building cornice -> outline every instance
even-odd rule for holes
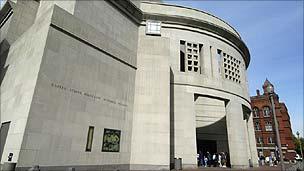
[[[149,4],[153,4],[165,6],[174,7],[181,8],[187,10],[198,11],[196,12],[202,13],[219,20],[220,21],[224,23],[234,31],[237,36],[241,38],[240,34],[238,33],[236,29],[235,29],[228,23],[222,19],[212,14],[205,11],[200,10],[195,8],[187,7],[189,6],[184,6],[173,4],[169,4],[161,2],[157,2],[153,1],[154,2],[148,1],[142,1],[142,3]]]
[[[189,26],[189,27],[202,29],[220,36],[230,41],[231,42],[239,49],[242,56],[245,62],[246,66],[246,68],[248,68],[250,61],[250,55],[249,50],[246,45],[240,38],[230,31],[222,27],[212,23],[205,21],[193,18],[181,16],[176,16],[163,14],[153,13],[144,13],[143,16],[143,21],[150,20],[157,20],[167,24],[176,24],[184,26]]]
[[[137,7],[129,0],[107,0],[105,1],[112,5],[118,9],[129,18],[138,25],[141,23],[143,15],[142,11]]]
[[[8,0],[9,1],[6,1],[2,8],[0,10],[0,29],[4,24],[12,14],[13,12],[13,2],[12,2]]]
[[[144,13],[129,0],[105,0],[110,4],[119,9],[120,11],[134,22],[139,25],[141,21],[145,21],[150,19],[157,20],[170,24],[177,24],[190,27],[197,28],[208,31],[215,34],[220,36],[230,41],[239,49],[242,56],[245,62],[247,69],[250,62],[250,54],[248,49],[245,43],[236,35],[230,31],[222,27],[207,21],[197,19],[188,17],[168,15],[160,14]],[[12,9],[5,9],[9,6],[7,2],[0,12],[2,17],[6,15],[8,10]]]
[[[230,31],[225,28],[210,22],[194,18],[174,15],[170,15],[155,13],[145,13],[140,9],[133,4],[130,0],[105,0],[110,4],[118,9],[125,15],[138,25],[143,21],[150,20],[158,20],[168,24],[175,24],[192,27],[193,28],[198,28],[212,33],[222,37],[233,43],[239,50],[245,62],[246,68],[248,68],[250,61],[250,53],[248,48],[239,35],[234,33]],[[157,4],[160,5],[169,5],[167,4]],[[210,15],[214,17],[214,16],[208,13],[206,14]],[[232,27],[225,22],[228,26]],[[177,6],[175,6],[181,8],[183,7]],[[215,17],[218,19],[220,18]]]

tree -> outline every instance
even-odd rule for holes
[[[300,142],[301,141],[302,149],[303,154],[304,152],[304,138],[302,137],[300,137],[300,141],[299,141],[297,137],[294,135],[293,136],[293,141],[295,145],[295,152],[296,150],[297,154],[301,154],[300,149]]]

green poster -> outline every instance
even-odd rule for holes
[[[120,138],[121,132],[120,130],[106,129],[105,127],[104,132],[102,148],[102,152],[119,152],[120,148]]]

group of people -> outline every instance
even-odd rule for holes
[[[227,162],[229,158],[228,157],[227,158],[228,154],[224,152],[219,153],[215,153],[211,154],[207,151],[208,152],[204,153],[202,151],[198,151],[200,152],[197,155],[198,162],[198,166],[209,167],[227,167]]]
[[[279,160],[276,156],[272,155],[268,156],[269,157],[264,157],[264,155],[261,155],[259,158],[259,164],[261,165],[265,165],[266,162],[267,164],[268,162],[269,166],[274,166],[278,165],[279,161]]]

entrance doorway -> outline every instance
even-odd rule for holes
[[[216,140],[201,140],[197,139],[197,153],[199,153],[199,151],[203,152],[203,154],[207,153],[207,151],[211,154],[217,153],[217,144]]]

